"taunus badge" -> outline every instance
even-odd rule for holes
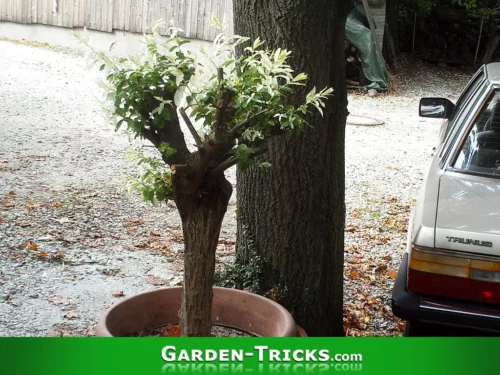
[[[485,247],[492,247],[492,242],[469,239],[456,237],[452,237],[446,236],[448,240],[448,242],[461,243],[461,244],[478,246]]]

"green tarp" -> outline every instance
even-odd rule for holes
[[[356,5],[347,19],[345,31],[346,31],[346,38],[350,44],[358,49],[361,59],[361,63],[364,74],[368,80],[373,83],[365,87],[368,89],[375,89],[384,92],[388,90],[388,77],[384,61],[382,56],[380,56],[376,47],[374,38],[369,27],[365,27],[366,21],[366,16],[363,9]]]

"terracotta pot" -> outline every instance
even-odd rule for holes
[[[233,289],[214,287],[214,294],[212,308],[212,323],[233,328],[258,336],[297,336],[296,325],[290,313],[280,305],[273,301],[261,296],[239,290]],[[112,306],[102,315],[97,324],[96,331],[96,336],[131,336],[147,328],[155,328],[178,322],[178,315],[181,305],[182,287],[172,287],[144,293],[130,297]]]

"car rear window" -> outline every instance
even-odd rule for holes
[[[481,110],[469,132],[469,133],[458,154],[453,167],[460,170],[482,173],[500,175],[500,92],[496,91],[488,100]]]

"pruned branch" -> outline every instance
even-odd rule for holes
[[[191,121],[187,115],[184,108],[180,108],[179,111],[190,132],[194,139],[197,147],[200,147],[203,143],[199,135],[196,130]]]
[[[231,129],[229,130],[229,134],[234,137],[237,132],[249,124],[257,117],[266,112],[267,112],[267,110],[263,110],[250,117],[246,116],[248,117],[243,121],[235,126]]]
[[[174,174],[178,176],[186,177],[190,177],[193,173],[194,172],[193,168],[189,165],[185,164],[180,164],[182,165],[172,165],[171,168],[172,174]]]
[[[222,162],[211,171],[211,174],[215,176],[222,173],[226,170],[237,164],[238,160],[239,159],[232,158],[228,158]],[[249,154],[249,158],[254,158],[266,152],[268,148],[267,149],[267,145],[258,148],[253,152]]]

